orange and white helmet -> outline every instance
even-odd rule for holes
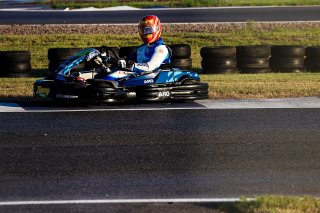
[[[145,44],[149,44],[155,42],[161,36],[162,28],[160,21],[158,17],[154,15],[150,15],[143,17],[139,22],[139,34],[142,40]]]

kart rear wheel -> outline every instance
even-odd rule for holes
[[[98,104],[107,103],[120,103],[125,101],[127,97],[125,92],[121,89],[120,88],[116,88],[114,84],[110,81],[108,81],[100,79],[93,79],[88,82],[92,85],[90,85],[90,90],[91,96],[94,102]]]

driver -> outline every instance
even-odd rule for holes
[[[139,22],[139,34],[144,44],[139,47],[136,53],[131,56],[128,61],[122,60],[119,61],[119,66],[122,68],[128,68],[138,74],[148,73],[156,70],[163,64],[170,63],[171,51],[165,44],[161,38],[162,28],[160,21],[158,17],[154,15],[149,15],[142,18]]]

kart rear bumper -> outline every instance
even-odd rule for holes
[[[34,82],[34,97],[50,98],[62,100],[78,100],[96,103],[117,103],[132,100],[151,102],[176,101],[184,101],[204,99],[208,99],[208,83],[197,82],[192,84],[182,85],[173,85],[171,86],[157,85],[136,87],[122,88],[104,86],[86,85],[79,83],[58,82],[47,80],[43,80]]]

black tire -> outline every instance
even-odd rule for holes
[[[239,58],[237,61],[237,65],[238,69],[255,68],[269,68],[269,58]]]
[[[73,55],[83,49],[81,48],[52,48],[48,49],[48,59],[51,61],[63,61],[67,59]]]
[[[127,47],[120,47],[119,52],[120,59],[121,58],[125,58],[123,57],[130,58],[131,58],[132,55],[135,54],[140,46],[131,46]]]
[[[320,62],[318,57],[306,57],[305,60],[305,67],[307,71],[316,72],[320,72]]]
[[[31,56],[30,51],[0,51],[0,62],[2,63],[19,62],[30,62]]]
[[[229,58],[236,57],[236,49],[235,47],[227,46],[218,46],[216,47],[205,47],[201,48],[200,53],[201,57],[204,58],[224,58],[228,57]]]
[[[308,57],[314,58],[316,57],[320,58],[320,46],[310,46],[306,48],[305,56],[306,55]]]
[[[161,67],[162,68],[164,69],[169,68],[174,68],[187,69],[191,69],[192,67],[192,59],[190,58],[186,58],[188,59],[172,59],[170,63],[171,64],[166,64]]]
[[[267,58],[271,56],[271,46],[267,45],[257,45],[253,46],[237,46],[236,49],[237,58]]]
[[[202,68],[235,68],[237,64],[236,59],[234,58],[217,58],[209,59],[203,58],[201,62]]]
[[[172,50],[172,54],[171,58],[174,59],[183,59],[190,58],[191,54],[191,49],[190,45],[184,44],[176,44],[174,45],[168,45],[171,50]]]
[[[296,45],[276,45],[271,47],[271,53],[272,57],[290,57],[294,58],[297,57],[301,57],[305,56],[305,48],[304,46]]]
[[[19,62],[21,63],[4,64],[2,65],[2,69],[0,70],[3,70],[0,74],[1,77],[26,77],[30,75],[31,67],[31,66],[30,62]]]
[[[270,59],[270,64],[272,69],[277,72],[300,72],[304,71],[304,58],[302,57],[296,58],[280,57],[276,58],[272,57]]]

